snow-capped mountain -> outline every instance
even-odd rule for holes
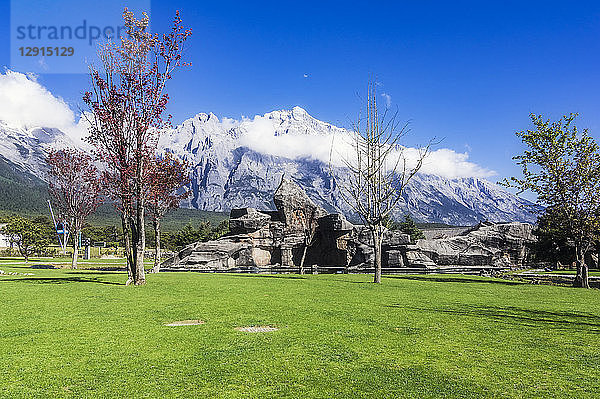
[[[12,126],[0,121],[0,155],[17,166],[19,169],[32,174],[44,180],[46,168],[45,158],[48,152],[52,148],[59,148],[67,146],[74,146],[73,142],[65,133],[58,129],[54,128],[25,128]]]
[[[199,114],[162,135],[160,147],[188,161],[192,167],[192,181],[189,188],[194,195],[181,206],[205,210],[226,212],[235,207],[254,207],[260,209],[275,209],[271,199],[283,174],[296,180],[314,201],[330,211],[340,211],[353,219],[350,207],[343,201],[336,183],[343,180],[343,172],[336,168],[337,180],[331,179],[328,161],[334,137],[347,137],[350,132],[314,118],[301,108],[296,107],[291,110],[276,111],[240,121],[225,118],[221,120],[213,114]],[[449,179],[429,174],[417,174],[405,190],[403,201],[395,215],[399,217],[407,213],[423,222],[440,222],[457,225],[471,225],[481,220],[500,221],[534,221],[536,217],[526,209],[530,203],[509,193],[485,179],[473,178]],[[0,121],[0,155],[23,171],[44,179],[45,165],[44,159],[49,149],[75,145],[68,135],[55,128],[22,128],[12,127]]]
[[[340,211],[351,217],[351,209],[342,199],[334,181],[331,177],[328,163],[323,161],[329,153],[333,137],[337,135],[349,135],[347,131],[314,118],[301,108],[296,107],[289,111],[276,111],[250,119],[238,121],[227,119],[220,120],[213,114],[198,114],[162,136],[161,147],[187,160],[193,168],[191,189],[194,194],[185,206],[212,211],[226,211],[238,207],[254,207],[260,209],[273,209],[272,196],[278,185],[283,174],[296,180],[306,191],[312,199],[330,211]],[[487,180],[478,178],[464,178],[450,179],[428,174],[417,174],[405,190],[403,202],[394,216],[399,217],[406,213],[423,222],[439,222],[458,225],[472,225],[481,220],[499,221],[534,221],[536,217],[527,210],[531,203],[509,193]],[[306,145],[312,146],[302,155],[302,147]]]

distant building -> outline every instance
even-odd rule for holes
[[[0,248],[7,248],[11,247],[10,238],[7,234],[4,233],[4,228],[6,227],[7,223],[1,223],[0,226]]]

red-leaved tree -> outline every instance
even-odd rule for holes
[[[49,184],[49,192],[52,202],[62,215],[66,216],[70,224],[68,228],[72,231],[73,243],[72,269],[76,269],[79,249],[78,237],[86,220],[98,207],[102,203],[101,188],[98,169],[94,164],[91,156],[80,150],[66,148],[59,150],[51,150],[46,159],[49,166],[48,178]]]
[[[178,208],[181,201],[189,196],[191,192],[186,190],[182,190],[183,186],[189,183],[190,179],[189,172],[189,167],[187,162],[173,157],[169,152],[162,156],[156,156],[149,174],[149,188],[147,201],[147,205],[153,225],[155,234],[155,251],[154,266],[152,270],[155,273],[160,271],[161,246],[161,221],[168,210]]]
[[[155,156],[160,132],[169,125],[169,117],[164,120],[163,116],[169,97],[164,88],[176,68],[186,65],[182,60],[183,44],[191,34],[191,30],[183,28],[177,11],[170,33],[160,35],[149,33],[149,18],[145,13],[139,21],[126,8],[123,14],[127,37],[121,39],[120,43],[108,43],[99,49],[100,67],[90,66],[91,90],[84,95],[84,100],[91,112],[86,116],[90,125],[89,142],[93,145],[96,158],[104,163],[103,182],[121,215],[129,276],[127,284],[141,285],[145,283],[144,261],[145,241],[144,221],[151,166]]]

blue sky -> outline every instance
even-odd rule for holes
[[[402,118],[411,120],[412,130],[405,142],[409,145],[424,143],[431,137],[443,138],[442,147],[469,153],[470,160],[499,174],[493,180],[519,172],[511,159],[522,147],[513,132],[529,127],[528,113],[535,112],[554,118],[569,112],[580,112],[579,126],[588,127],[597,138],[600,134],[600,2],[507,1],[316,2],[151,1],[151,15],[153,31],[166,31],[176,9],[180,10],[185,25],[192,27],[193,32],[186,55],[193,67],[178,72],[168,89],[172,99],[169,109],[177,123],[200,112],[213,112],[219,116],[238,118],[300,105],[317,118],[346,127],[362,105],[356,93],[363,92],[370,76],[377,76],[380,92],[391,96],[391,105],[398,108]],[[87,76],[78,74],[40,74],[37,81],[76,109],[87,86]],[[10,2],[0,0],[0,37],[8,38],[10,33]],[[10,68],[9,39],[0,42],[0,66]]]

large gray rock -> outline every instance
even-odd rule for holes
[[[190,245],[163,264],[163,268],[224,271],[229,270],[267,269],[274,266],[292,271],[297,270],[303,256],[305,260],[305,266],[316,265],[323,267],[343,267],[350,271],[358,271],[373,268],[375,256],[371,231],[365,226],[356,226],[350,223],[340,214],[330,214],[310,200],[306,193],[292,180],[282,178],[273,200],[278,210],[261,212],[253,208],[232,209],[230,217],[230,234],[218,240]],[[522,223],[480,224],[449,238],[420,240],[415,244],[411,244],[409,235],[398,231],[386,231],[383,236],[382,251],[382,267],[392,269],[406,267],[427,269],[442,266],[498,266],[507,267],[523,265],[527,261],[530,244],[535,241],[531,225]],[[306,232],[314,230],[314,235],[308,237]]]
[[[289,179],[282,177],[281,182],[274,195],[273,201],[280,215],[280,218],[290,230],[303,231],[312,219],[316,220],[328,214],[323,208],[315,204],[298,184]]]
[[[234,234],[246,233],[258,230],[267,225],[271,219],[270,215],[260,212],[253,208],[239,208],[237,209],[232,209],[230,214],[229,227],[230,232]]]
[[[407,261],[408,267],[425,268],[433,268],[437,267],[436,263],[431,259],[424,252],[417,250],[408,250],[405,254]]]
[[[460,235],[444,239],[428,240],[419,240],[416,245],[419,250],[426,255],[438,265],[491,266],[520,266],[526,263],[529,252],[530,245],[534,243],[536,239],[532,232],[534,227],[530,224],[514,222],[516,223],[492,224],[480,224]]]
[[[319,218],[318,221],[319,228],[324,231],[350,231],[354,229],[354,225],[346,220],[346,218],[341,214],[334,213],[336,214],[330,214]]]
[[[252,257],[252,244],[249,239],[244,240],[228,238],[206,242],[197,242],[186,247],[173,257],[163,263],[161,267],[164,269],[184,269],[207,270],[225,270],[232,269],[237,267],[237,260],[244,259]]]
[[[350,259],[349,264],[350,268],[373,267],[374,263],[374,250],[372,234],[368,227],[364,226],[355,226],[354,230],[347,243],[348,250]],[[382,251],[382,261],[383,267],[397,268],[406,266],[405,258],[404,254],[406,251],[405,247],[410,243],[410,235],[397,231],[386,231],[383,236]]]
[[[388,267],[392,266],[395,267],[405,267],[404,254],[402,250],[396,250],[392,249],[385,252],[385,256],[383,260],[384,265]]]
[[[410,235],[396,230],[388,231],[384,234],[383,244],[387,247],[398,247],[410,244],[411,242]]]

